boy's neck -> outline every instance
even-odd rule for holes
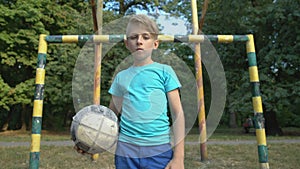
[[[133,64],[133,66],[137,67],[142,66],[149,65],[147,64],[152,64],[154,61],[151,59],[148,60],[138,61],[135,60]]]

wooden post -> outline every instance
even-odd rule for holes
[[[102,43],[96,43],[95,46],[95,50],[94,69],[94,92],[93,103],[96,105],[100,105],[100,101],[101,85],[101,63],[102,47]],[[96,1],[92,0],[92,10],[93,14],[94,30],[97,35],[101,35],[102,33],[102,26],[103,8],[103,0],[98,0],[95,4],[95,2]],[[93,154],[92,156],[92,160],[96,160],[99,158],[99,154]]]
[[[202,71],[201,54],[200,41],[199,43],[195,43],[195,53],[194,58],[196,75],[198,98],[198,117],[200,136],[200,147],[201,161],[205,161],[208,160],[207,150],[206,143],[207,139],[206,128],[205,109],[204,102],[204,97],[203,82]],[[198,33],[198,19],[197,8],[197,4],[196,0],[191,0],[192,14],[193,31],[193,35],[197,35]]]

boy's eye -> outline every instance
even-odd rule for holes
[[[128,37],[129,40],[136,40],[140,37],[138,36],[141,36],[143,40],[147,40],[151,39],[151,35],[150,34],[144,33],[145,34],[141,34],[133,35]]]
[[[135,35],[127,37],[131,40],[135,40],[138,39],[138,35]]]
[[[151,38],[151,35],[147,34],[143,34],[142,36],[144,40],[147,40]]]

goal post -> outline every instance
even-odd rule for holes
[[[212,42],[222,43],[241,42],[246,43],[246,49],[248,60],[250,81],[251,85],[252,101],[254,113],[254,122],[256,130],[256,135],[258,151],[258,156],[261,169],[269,169],[268,157],[268,153],[263,115],[262,100],[259,84],[260,84],[259,79],[256,55],[253,34],[247,35],[159,35],[158,40],[162,42],[195,43],[200,43],[208,40]],[[39,168],[40,154],[40,147],[42,123],[43,104],[45,79],[45,71],[48,43],[83,43],[87,42],[96,43],[115,43],[123,41],[126,39],[126,35],[48,35],[42,34],[39,38],[38,55],[35,82],[35,88],[33,108],[31,137],[30,158],[30,169],[35,169]]]

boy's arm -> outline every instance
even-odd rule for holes
[[[173,158],[167,166],[166,169],[184,169],[184,146],[185,126],[185,122],[183,109],[182,107],[178,89],[176,89],[167,93],[170,109],[172,114],[173,112],[175,119],[173,119],[174,140],[175,147],[174,148],[174,153]]]
[[[121,112],[122,105],[123,99],[124,98],[112,95],[112,98],[109,105],[109,108],[118,116]]]

